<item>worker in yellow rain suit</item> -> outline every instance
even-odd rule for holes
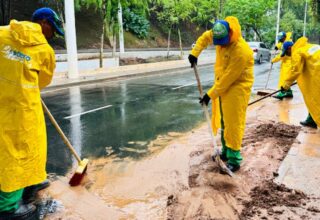
[[[52,38],[56,32],[62,35],[61,22],[56,13],[52,10],[48,8],[42,8],[35,11],[32,18],[33,22],[11,20],[9,26],[0,26],[0,85],[1,89],[0,98],[0,212],[0,219],[34,219],[36,214],[36,207],[30,203],[33,195],[39,190],[48,186],[48,181],[46,181],[46,158],[47,150],[46,127],[40,99],[40,90],[49,84],[52,78],[55,65],[55,59],[54,52],[46,40]]]
[[[299,122],[305,126],[309,126],[315,128],[320,125],[320,100],[319,96],[320,92],[320,61],[320,45],[312,44],[308,43],[308,39],[306,37],[302,37],[291,47],[287,48],[285,52],[286,54],[291,55],[292,53],[292,67],[291,72],[285,79],[282,85],[282,90],[287,90],[294,81],[297,80],[298,85],[302,93],[305,102],[309,112],[309,117],[305,121]]]
[[[292,47],[293,43],[292,41],[288,41],[284,42],[282,47],[283,52],[281,53],[272,60],[272,63],[275,63],[281,61],[280,76],[280,78],[278,84],[278,88],[281,89],[281,86],[284,82],[284,80],[289,73],[290,75],[291,69],[291,56],[286,55],[285,52],[286,51],[288,47]],[[282,100],[284,98],[292,98],[293,96],[293,94],[291,88],[288,89],[288,90],[284,92],[281,91],[275,96],[272,97]]]
[[[253,53],[249,46],[241,36],[241,28],[237,18],[230,16],[222,20],[215,22],[213,29],[205,32],[198,39],[189,56],[189,60],[192,66],[197,63],[197,58],[204,48],[213,43],[216,47],[216,61],[214,70],[215,74],[215,81],[213,87],[203,96],[199,103],[207,105],[212,98],[212,125],[215,135],[218,129],[221,125],[221,136],[222,146],[221,159],[227,162],[227,167],[234,172],[239,170],[242,159],[241,152],[240,153],[245,125],[246,111],[250,96],[254,78],[253,75],[253,65],[254,67]]]

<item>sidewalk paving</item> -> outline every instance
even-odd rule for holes
[[[301,191],[309,195],[320,197],[320,140],[320,130],[304,127],[302,127],[297,137],[297,141],[293,144],[284,160],[282,162],[279,168],[278,173],[279,176],[275,179],[275,182],[286,185],[289,188]],[[260,114],[255,116],[257,120],[264,119],[300,126],[299,122],[304,120],[307,116],[308,112],[303,100],[302,94],[301,93],[297,86],[293,87],[294,93],[294,99],[285,99],[282,101],[278,101],[274,99],[268,99],[250,109],[251,112],[258,108],[263,109]]]

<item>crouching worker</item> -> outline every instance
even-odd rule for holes
[[[0,27],[0,85],[1,89],[0,98],[0,212],[0,219],[31,219],[35,218],[36,212],[36,207],[32,204],[38,191],[48,186],[46,171],[47,140],[46,135],[46,129],[44,115],[41,104],[40,94],[40,90],[48,85],[51,81],[55,65],[55,59],[54,52],[46,40],[53,37],[55,33],[63,35],[60,19],[54,11],[48,8],[42,8],[35,11],[32,17],[32,22],[12,20],[9,25]]]
[[[320,66],[319,62],[320,58],[320,45],[317,45],[308,43],[308,39],[306,37],[302,37],[291,47],[287,48],[285,52],[288,56],[292,55],[292,66],[290,74],[288,74],[283,83],[281,87],[282,87],[283,92],[287,91],[292,83],[296,80],[301,91],[306,105],[309,112],[309,115],[305,121],[299,122],[303,125],[315,128],[320,125],[320,100],[319,96],[320,92]]]
[[[291,70],[291,54],[286,53],[289,47],[292,47],[293,43],[292,41],[287,41],[283,43],[282,49],[282,53],[281,53],[271,61],[274,63],[281,61],[280,76],[278,84],[278,88],[281,89],[281,85],[283,85],[284,81],[288,74],[290,74]],[[282,100],[284,98],[292,98],[293,96],[293,94],[291,88],[289,87],[285,92],[281,91],[275,96],[272,97]]]
[[[210,90],[201,98],[200,103],[207,105],[212,99],[212,127],[215,134],[220,126],[221,128],[221,138],[222,146],[221,159],[227,162],[227,167],[233,172],[239,170],[242,159],[241,152],[240,153],[245,126],[246,111],[250,96],[254,78],[253,75],[253,65],[254,67],[253,53],[249,46],[241,36],[241,28],[237,18],[230,16],[222,20],[216,21],[213,26],[212,30],[207,31],[200,36],[197,41],[189,56],[189,60],[192,66],[197,63],[197,58],[204,48],[213,43],[216,47],[215,79],[214,84]]]

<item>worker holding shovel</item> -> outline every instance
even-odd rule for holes
[[[213,132],[216,134],[219,127],[221,127],[221,134],[222,150],[220,158],[227,162],[227,167],[233,172],[239,170],[242,159],[241,152],[240,153],[245,126],[246,111],[249,100],[254,79],[253,74],[253,65],[254,67],[253,53],[249,46],[241,36],[241,28],[237,18],[230,15],[223,20],[216,21],[213,26],[213,29],[205,32],[198,39],[195,46],[192,50],[189,59],[192,67],[197,64],[197,58],[205,47],[212,43],[216,46],[216,61],[214,70],[215,74],[215,82],[211,89],[201,98],[200,103],[207,106],[211,98],[212,102],[212,124]]]
[[[34,199],[35,194],[40,190],[48,186],[46,171],[47,142],[45,121],[40,98],[40,90],[48,85],[51,81],[55,65],[55,55],[47,40],[53,37],[55,33],[63,35],[60,19],[54,11],[48,8],[42,8],[35,11],[32,17],[32,22],[12,20],[8,26],[0,27],[0,86],[2,91],[0,95],[0,214],[0,219],[34,219],[36,214],[36,207],[31,203]]]
[[[292,56],[292,66],[290,74],[287,75],[281,87],[283,91],[287,91],[292,83],[296,80],[301,91],[305,102],[309,112],[308,118],[304,121],[300,122],[302,125],[311,127],[316,128],[320,125],[320,100],[319,96],[320,92],[320,66],[319,62],[320,58],[320,45],[312,44],[308,43],[308,39],[306,37],[302,37],[291,47],[287,47],[284,51],[286,55]]]
[[[281,61],[280,74],[280,76],[278,84],[278,88],[281,89],[281,85],[283,85],[284,81],[284,80],[289,73],[290,75],[291,67],[291,55],[288,55],[284,52],[290,47],[292,47],[293,43],[292,41],[286,41],[285,43],[284,41],[282,48],[282,52],[272,60],[272,63],[275,63]],[[288,90],[284,92],[281,91],[276,95],[272,97],[282,100],[284,98],[292,98],[293,96],[293,94],[291,88],[288,89]]]

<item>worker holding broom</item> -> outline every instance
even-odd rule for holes
[[[312,44],[308,43],[308,39],[306,37],[302,37],[291,47],[285,47],[284,53],[289,56],[292,55],[292,66],[290,74],[287,75],[281,87],[283,91],[287,91],[295,80],[297,80],[298,85],[301,91],[309,113],[308,118],[304,121],[299,123],[303,125],[315,128],[320,125],[320,100],[319,96],[320,92],[320,66],[319,62],[320,58],[320,45]]]
[[[197,58],[205,47],[212,43],[216,46],[216,61],[214,70],[215,74],[215,82],[211,89],[201,98],[200,103],[207,105],[212,99],[212,124],[213,132],[216,134],[219,127],[221,127],[221,135],[222,149],[220,158],[227,162],[227,167],[233,172],[239,170],[242,159],[241,152],[240,153],[245,126],[246,111],[249,100],[254,79],[253,74],[253,65],[254,67],[253,53],[249,46],[241,36],[241,28],[237,18],[230,15],[223,20],[216,21],[213,26],[213,29],[205,32],[198,39],[195,46],[188,57],[192,67],[197,64]]]
[[[55,12],[48,8],[42,8],[35,11],[32,17],[32,22],[11,20],[10,25],[0,27],[0,86],[2,91],[0,95],[0,214],[0,219],[34,219],[36,212],[36,207],[32,204],[38,191],[48,186],[46,171],[47,142],[45,121],[40,98],[40,90],[48,85],[51,81],[55,65],[55,55],[47,40],[53,37],[55,33],[63,35],[61,27],[61,21]]]
[[[292,41],[287,41],[283,43],[282,48],[282,52],[272,60],[272,63],[275,63],[281,61],[280,74],[280,76],[278,84],[278,88],[281,89],[281,85],[283,85],[284,81],[284,80],[289,73],[290,75],[291,69],[291,55],[288,55],[284,52],[290,47],[292,47],[293,43]],[[281,91],[276,95],[272,97],[282,100],[284,98],[292,98],[293,96],[293,94],[291,88],[289,88],[286,92]]]
[[[280,32],[277,36],[278,42],[275,47],[275,51],[280,50],[280,53],[270,62],[275,63],[281,61],[280,75],[279,77],[278,88],[280,89],[284,79],[290,70],[291,68],[291,58],[290,56],[286,56],[282,53],[285,42],[289,42],[293,43],[291,37],[292,33],[290,32],[284,33],[286,32]],[[293,94],[291,88],[290,88],[285,92],[281,92],[281,91],[276,95],[272,97],[282,100],[284,98],[292,98]],[[286,44],[289,45],[288,43]]]

